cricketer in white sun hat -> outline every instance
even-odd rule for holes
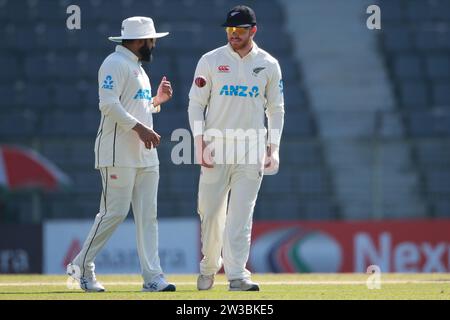
[[[120,43],[124,40],[145,39],[150,39],[159,38],[167,36],[170,33],[168,32],[157,33],[155,29],[154,23],[152,19],[148,17],[143,17],[135,16],[123,20],[121,30],[121,36],[113,37],[109,37],[108,39],[114,42]]]

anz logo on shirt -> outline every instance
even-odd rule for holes
[[[114,81],[113,82],[112,77],[111,75],[107,75],[104,81],[103,82],[102,88],[105,89],[113,90],[111,89],[113,89],[113,85]]]
[[[135,100],[146,100],[151,101],[152,99],[151,94],[151,90],[147,89],[139,89],[134,97]]]
[[[259,89],[257,86],[253,86],[251,89],[247,86],[235,85],[224,85],[221,90],[220,93],[221,96],[235,96],[246,97],[255,98],[259,96]]]

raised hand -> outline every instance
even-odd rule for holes
[[[171,82],[167,80],[166,76],[165,75],[162,79],[157,91],[157,95],[154,98],[154,106],[157,106],[162,104],[166,102],[171,99],[173,94],[173,90],[171,86]]]

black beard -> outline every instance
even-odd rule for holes
[[[149,46],[143,45],[139,50],[139,52],[141,56],[141,60],[147,62],[151,62],[151,61],[153,57],[152,55],[153,47],[151,48],[147,47]]]

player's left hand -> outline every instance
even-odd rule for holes
[[[157,91],[157,94],[155,98],[156,101],[154,101],[155,105],[160,105],[166,102],[171,99],[173,94],[173,90],[171,86],[171,82],[167,80],[166,76],[165,75],[162,79]]]
[[[279,167],[279,159],[278,146],[274,145],[275,144],[270,144],[267,148],[264,167],[264,174],[267,175],[274,175],[278,173]]]

